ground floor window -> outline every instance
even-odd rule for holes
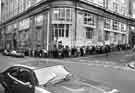
[[[86,38],[88,39],[92,39],[94,35],[94,29],[92,28],[86,28]]]
[[[106,41],[109,40],[110,32],[109,31],[105,31],[104,34],[105,36],[104,37]]]
[[[114,40],[116,43],[117,39],[118,34],[116,33],[114,33]]]
[[[122,42],[123,44],[126,43],[126,35],[124,34],[122,34]]]
[[[28,33],[29,29],[25,29],[27,30],[18,31],[18,40],[19,38],[18,42],[19,40],[18,44],[19,46],[18,47],[28,46],[28,42],[29,34]]]
[[[69,37],[69,32],[70,24],[53,24],[53,28],[54,36],[57,37]]]
[[[36,27],[34,34],[35,32],[35,38],[34,39],[35,41],[39,41],[40,42],[41,41],[42,33],[42,27]]]

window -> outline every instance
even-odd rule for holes
[[[28,31],[26,30],[27,31],[23,30],[25,31],[19,31],[19,40],[22,41],[27,41],[28,39]]]
[[[68,24],[54,24],[53,26],[54,36],[57,37],[69,37],[69,29],[70,25]]]
[[[91,25],[95,25],[95,15],[88,13],[84,13],[84,24]]]
[[[10,67],[7,71],[7,73],[8,73],[14,77],[17,78],[19,73],[18,74],[19,69],[15,67],[11,68]]]
[[[122,42],[123,44],[126,43],[126,35],[124,33],[122,36]]]
[[[66,37],[70,36],[69,35],[69,25],[66,25]]]
[[[35,17],[35,24],[39,26],[39,25],[43,25],[43,16],[44,15],[40,14],[36,16]]]
[[[54,8],[53,11],[53,20],[56,21],[72,21],[72,9],[70,8]]]
[[[23,12],[24,10],[24,0],[20,0],[19,5],[19,13]]]
[[[31,0],[25,0],[25,10],[27,10],[30,6],[31,8]]]
[[[113,2],[113,10],[116,12],[118,12],[118,4],[115,2]]]
[[[94,34],[94,29],[92,28],[86,28],[86,38],[88,39],[92,39]]]
[[[114,20],[113,21],[113,30],[119,30],[119,22]]]
[[[111,19],[105,18],[104,19],[104,28],[109,29],[111,29]]]
[[[19,72],[18,79],[19,80],[25,83],[28,82],[30,82],[30,84],[33,84],[32,77],[30,71],[26,69],[21,68]]]
[[[103,7],[104,5],[104,0],[94,0],[94,3],[98,5]]]
[[[66,21],[72,21],[72,12],[70,8],[66,8]]]
[[[115,33],[114,34],[114,40],[116,43],[117,39],[117,35],[119,34]]]
[[[35,30],[36,37],[36,41],[40,42],[41,41],[42,33],[42,27],[36,27],[36,32]]]
[[[126,31],[126,24],[122,23],[121,24],[121,31],[124,32]]]
[[[106,31],[105,30],[105,34],[103,35],[105,35],[105,39],[106,41],[109,40],[110,32]]]

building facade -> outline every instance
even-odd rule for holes
[[[104,44],[128,44],[129,40],[129,37],[130,27],[134,27],[134,22],[129,13],[129,0],[63,0],[10,0],[2,0],[1,8],[2,16],[1,14],[2,20],[2,22],[0,26],[1,34],[1,38],[0,43],[1,47],[6,48],[12,49],[15,48],[21,48],[25,49],[28,48],[32,49],[43,48],[47,50],[52,50],[54,45],[60,43],[65,46],[74,47],[86,46]]]

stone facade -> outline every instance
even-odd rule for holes
[[[13,13],[13,15],[6,15],[9,14],[4,12],[10,12],[2,10],[2,16],[3,18],[1,26],[0,24],[1,31],[3,35],[2,40],[1,38],[2,47],[13,49],[14,48],[21,48],[26,49],[30,48],[32,49],[43,48],[47,50],[49,50],[53,49],[53,45],[60,43],[61,43],[65,46],[73,47],[77,47],[104,44],[127,44],[129,40],[128,39],[129,29],[130,25],[134,22],[132,20],[127,13],[127,12],[123,14],[119,14],[116,12],[109,10],[108,6],[107,7],[106,3],[109,4],[110,0],[102,2],[102,0],[92,2],[92,0],[88,2],[87,1],[87,0],[74,1],[70,0],[47,1],[37,0],[37,3],[31,3],[29,2],[34,0],[25,0],[21,2],[27,1],[24,6],[23,10],[18,10],[18,12],[17,13]],[[7,9],[6,5],[7,3],[1,5],[6,9]],[[16,9],[17,5],[16,7],[11,7],[14,8],[10,10],[12,10]],[[16,46],[18,47],[15,47],[14,42],[15,41],[16,41]],[[6,19],[5,16],[9,16]],[[5,0],[4,0],[3,3],[7,1]],[[6,0],[9,1],[11,0]],[[100,3],[99,5],[97,4]]]

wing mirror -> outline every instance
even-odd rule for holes
[[[32,86],[30,82],[25,82],[27,83],[23,83],[23,85],[28,87],[31,88],[32,88]]]
[[[67,81],[71,79],[73,76],[72,74],[69,74],[63,79]]]

